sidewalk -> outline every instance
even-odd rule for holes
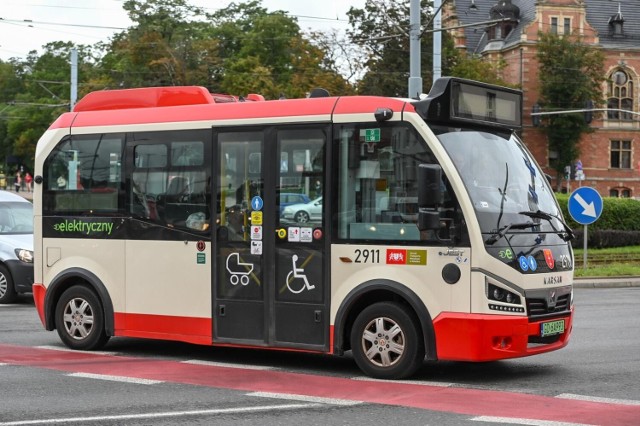
[[[33,192],[31,192],[21,191],[15,194],[19,195],[28,200],[31,201],[33,200]],[[9,192],[13,192],[15,191],[11,191]]]

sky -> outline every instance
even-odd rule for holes
[[[127,28],[131,23],[122,7],[124,0],[0,0],[0,59],[7,61],[11,57],[24,58],[32,50],[42,51],[42,45],[55,41],[71,41],[77,44],[92,45],[101,41],[106,42],[115,33]],[[302,29],[326,30],[335,29],[343,31],[349,27],[346,13],[350,7],[363,8],[366,0],[262,0],[263,7],[270,11],[283,10],[296,17]],[[226,7],[232,1],[228,0],[188,0],[195,6],[201,7],[210,12]],[[237,4],[243,0],[236,0]]]

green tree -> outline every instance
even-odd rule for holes
[[[463,53],[460,53],[453,61],[453,65],[451,69],[451,76],[469,79],[492,84],[496,84],[504,86],[512,86],[500,78],[500,73],[505,66],[505,62],[494,63],[481,58],[469,56]]]
[[[182,85],[196,85],[211,86],[214,75],[213,70],[219,63],[217,41],[211,37],[211,26],[208,22],[195,19],[205,15],[201,9],[191,6],[184,0],[127,0],[124,4],[124,8],[135,25],[115,36],[106,48],[106,52],[101,62],[103,73],[96,83],[105,84],[109,87],[132,87]]]
[[[23,90],[23,85],[19,73],[19,68],[15,62],[4,62],[0,60],[0,163],[5,166],[7,157],[12,156],[13,146],[13,142],[8,135],[8,124],[12,119],[15,114],[15,101],[17,94]]]
[[[269,13],[256,2],[250,2],[242,5],[232,5],[227,9],[213,14],[213,20],[217,25],[213,32],[218,38],[223,58],[224,67],[221,71],[220,87],[222,92],[236,94],[259,93],[268,98],[277,98],[281,95],[288,97],[302,97],[307,92],[316,87],[322,87],[337,95],[352,93],[352,87],[333,65],[320,45],[314,43],[302,34],[296,20],[279,11]]]
[[[596,105],[603,104],[601,85],[604,80],[604,56],[600,50],[582,43],[580,38],[572,36],[561,36],[549,33],[539,33],[537,58],[540,64],[539,73],[541,105],[545,111],[561,111],[585,108],[588,101],[592,101]],[[570,165],[580,155],[578,144],[583,134],[591,131],[583,113],[549,115],[543,122],[543,127],[547,136],[550,150],[557,152],[557,161],[553,166],[560,178],[566,165]]]
[[[369,54],[366,63],[367,70],[358,84],[358,93],[369,94],[407,97],[410,59],[409,49],[410,45],[409,35],[410,25],[410,1],[368,0],[363,9],[351,8],[348,13],[351,29],[347,31],[351,41]],[[421,22],[425,25],[429,24],[429,28],[422,28],[423,32],[421,38],[421,73],[424,89],[432,86],[432,72],[433,34],[429,30],[432,22],[431,1],[421,0]],[[442,36],[442,74],[448,76],[458,56],[448,35],[443,31]]]
[[[53,121],[62,113],[69,110],[70,86],[70,51],[75,46],[71,43],[53,42],[43,46],[44,52],[40,55],[32,51],[25,60],[13,63],[20,83],[20,90],[16,93],[11,101],[12,109],[6,121],[6,150],[7,156],[17,160],[29,169],[33,169],[34,155],[37,142],[40,137]],[[91,75],[94,66],[81,60],[92,50],[84,46],[78,46],[79,66],[79,74]],[[11,165],[11,167],[18,167],[17,163]]]

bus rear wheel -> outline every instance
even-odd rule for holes
[[[351,347],[354,358],[360,369],[368,375],[381,379],[398,379],[405,378],[413,374],[420,366],[424,358],[424,345],[416,321],[400,304],[389,302],[380,302],[367,307],[357,316],[351,331]]]
[[[75,285],[64,292],[58,301],[55,313],[55,321],[57,332],[64,344],[70,348],[78,350],[91,350],[98,349],[106,344],[109,338],[106,332],[104,324],[104,313],[100,300],[94,292],[86,287],[79,285]]]

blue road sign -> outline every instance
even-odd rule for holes
[[[262,210],[263,206],[263,199],[259,196],[254,196],[251,201],[251,206],[254,211],[257,211]]]
[[[603,202],[599,193],[594,189],[590,187],[580,187],[571,193],[568,203],[568,209],[569,213],[574,220],[580,224],[584,225],[588,225],[596,221],[601,215],[603,208]]]

